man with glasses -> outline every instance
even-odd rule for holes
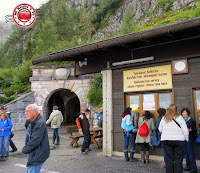
[[[32,172],[36,173],[40,173],[40,171],[44,162],[46,161],[50,154],[50,152],[48,134],[45,121],[39,113],[39,110],[37,105],[35,104],[31,104],[26,107],[25,113],[26,117],[26,119],[30,122],[27,128],[27,132],[26,136],[25,145],[22,150],[23,154],[27,154],[27,166],[26,173],[32,173]]]

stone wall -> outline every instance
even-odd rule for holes
[[[32,92],[29,93],[24,95],[15,100],[14,100],[9,103],[5,105],[7,109],[11,114],[11,118],[13,125],[13,130],[18,130],[26,128],[24,126],[26,120],[25,113],[25,109],[27,105],[32,104],[35,102],[34,95],[34,93]]]
[[[91,75],[83,75],[76,77],[74,75],[74,68],[70,68],[51,66],[45,67],[47,66],[32,66],[31,68],[33,73],[31,79],[30,77],[31,85],[31,89],[34,93],[35,101],[38,106],[39,106],[40,110],[40,112],[43,116],[45,119],[47,116],[47,104],[49,99],[56,91],[64,89],[68,89],[70,91],[75,93],[78,98],[80,102],[80,109],[83,110],[87,107],[90,107],[87,97],[89,89],[89,85],[88,83],[91,77]],[[91,119],[95,118],[96,114],[93,110],[91,113]]]

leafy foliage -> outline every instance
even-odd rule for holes
[[[137,30],[136,25],[136,24],[133,19],[133,15],[129,7],[125,12],[125,14],[123,20],[123,26],[121,30],[121,33],[124,34],[125,34],[133,32]]]
[[[100,72],[99,74],[97,74],[93,75],[93,77],[90,81],[89,83],[90,87],[89,94],[88,92],[88,97],[89,101],[95,105],[96,106],[101,107],[103,103],[102,88],[102,76]]]

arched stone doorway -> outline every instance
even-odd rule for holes
[[[75,93],[67,89],[60,89],[51,93],[47,98],[44,105],[44,116],[46,113],[46,118],[47,120],[52,111],[53,106],[56,105],[57,105],[60,111],[62,112],[64,120],[63,123],[64,125],[75,124],[75,121],[78,116],[79,116],[80,112],[80,103],[79,99]]]

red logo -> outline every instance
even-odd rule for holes
[[[14,9],[13,14],[13,18],[16,24],[22,27],[27,27],[31,25],[35,22],[36,16],[36,12],[35,10],[31,5],[27,4],[21,4],[19,5]]]

